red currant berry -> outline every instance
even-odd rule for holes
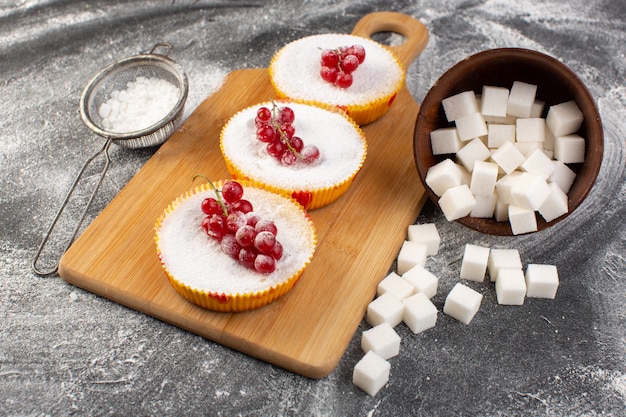
[[[239,254],[242,248],[241,245],[238,244],[234,235],[227,234],[222,238],[221,245],[221,250],[235,260],[239,260]]]
[[[256,223],[255,228],[256,232],[268,231],[275,235],[277,235],[277,228],[274,222],[270,220],[265,219],[261,219]]]
[[[226,218],[225,223],[227,232],[232,233],[230,234],[235,234],[239,228],[247,223],[247,218],[245,214],[237,211],[232,211]]]
[[[208,215],[213,214],[218,214],[222,212],[222,208],[218,201],[215,198],[209,197],[205,199],[204,199],[201,204],[201,208],[204,213]]]
[[[265,143],[269,143],[273,141],[276,137],[276,132],[274,128],[272,126],[268,125],[263,125],[257,128],[256,136],[258,140]]]
[[[335,67],[322,66],[322,67],[320,71],[321,78],[330,83],[334,83],[336,80],[339,73],[339,69],[335,66]]]
[[[284,152],[286,148],[286,145],[281,141],[275,140],[267,145],[267,150],[268,154],[276,158],[280,158]]]
[[[322,51],[321,58],[321,62],[322,66],[332,67],[336,67],[339,62],[339,57],[336,51],[331,49],[326,49]]]
[[[308,164],[312,164],[318,160],[320,155],[319,149],[314,145],[308,145],[304,147],[300,153],[301,157],[303,158],[304,162]]]
[[[271,256],[277,261],[281,259],[283,255],[283,247],[281,243],[277,240],[271,252]]]
[[[280,108],[278,118],[280,124],[284,125],[288,124],[292,124],[295,118],[295,114],[293,110],[289,107],[285,106],[285,107]]]
[[[268,122],[272,119],[272,113],[270,109],[266,107],[260,107],[257,111],[257,116],[256,116],[259,121]]]
[[[304,145],[303,140],[300,138],[296,136],[293,136],[289,141],[290,146],[297,152],[299,153],[302,149]]]
[[[294,126],[290,124],[285,124],[287,125],[283,125],[282,128],[284,134],[287,139],[289,139],[293,137],[295,133],[295,128]]]
[[[217,214],[214,214],[208,217],[206,230],[208,235],[217,239],[221,239],[227,232],[226,222],[225,218],[221,215]]]
[[[357,57],[353,55],[348,55],[342,60],[341,65],[341,67],[345,73],[351,73],[355,71],[358,67],[359,66],[359,62]]]
[[[252,226],[245,224],[238,229],[235,234],[235,238],[238,244],[242,247],[248,247],[254,244],[255,238],[257,234],[255,230]]]
[[[253,269],[254,267],[254,263],[257,256],[257,253],[253,250],[249,248],[242,248],[239,253],[238,258],[240,263],[246,267],[249,268]]]
[[[347,88],[351,86],[353,82],[353,78],[351,74],[343,72],[340,72],[335,82],[335,85],[341,88]]]
[[[283,154],[280,161],[283,165],[287,166],[291,166],[292,165],[297,161],[298,157],[290,150],[286,150]]]
[[[254,246],[259,252],[267,255],[271,253],[276,242],[276,236],[272,233],[268,231],[261,231],[255,236],[254,241]]]
[[[276,267],[276,263],[275,259],[271,256],[263,254],[259,254],[255,259],[254,264],[254,269],[258,272],[267,274],[275,271]]]
[[[240,200],[243,195],[243,188],[238,182],[234,181],[228,181],[223,185],[222,190],[222,196],[226,202],[231,203]]]
[[[244,214],[253,211],[253,206],[251,202],[247,200],[243,199],[241,199],[231,204],[230,209],[234,211],[238,211],[244,213]]]

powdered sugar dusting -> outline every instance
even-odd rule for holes
[[[219,243],[208,236],[200,226],[204,215],[200,208],[203,199],[215,194],[211,191],[198,192],[186,199],[164,219],[158,233],[162,259],[171,274],[178,280],[196,289],[231,294],[262,291],[291,277],[302,267],[312,254],[313,232],[301,209],[288,199],[260,189],[245,187],[243,198],[248,199],[254,205],[254,211],[263,218],[273,220],[278,228],[277,238],[284,247],[283,257],[276,263],[276,270],[273,274],[264,275],[244,267],[221,251]]]
[[[353,35],[335,34],[322,34],[307,37],[297,40],[283,47],[277,54],[270,67],[270,73],[274,82],[290,98],[306,99],[342,105],[353,105],[366,104],[379,97],[393,94],[403,76],[403,70],[398,64],[392,53],[374,41]],[[360,44],[366,49],[366,59],[354,73],[353,85],[346,89],[336,87],[321,78],[320,73],[321,66],[320,59],[322,49],[332,49],[342,46],[348,46],[354,44]]]
[[[296,130],[296,136],[300,137],[306,145],[316,145],[320,151],[320,158],[317,163],[288,166],[283,165],[266,152],[266,144],[256,140],[256,129],[254,121],[257,109],[262,106],[272,107],[272,103],[268,102],[249,107],[236,114],[225,126],[222,133],[222,148],[224,153],[247,177],[289,190],[309,190],[334,186],[352,176],[360,169],[366,151],[366,147],[361,130],[344,116],[339,113],[308,105],[290,102],[288,106],[292,108],[295,114],[294,126]]]

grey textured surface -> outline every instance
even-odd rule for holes
[[[0,2],[0,220],[0,416],[78,415],[343,416],[397,416],[401,415],[484,416],[626,416],[625,140],[626,134],[626,4],[621,0],[480,1],[430,0],[407,2],[398,0],[290,1],[87,1]],[[429,259],[426,266],[440,278],[439,293],[432,299],[441,311],[446,294],[457,281],[465,243],[520,249],[523,262],[557,264],[562,282],[555,300],[527,299],[523,306],[498,306],[493,286],[486,282],[468,284],[485,295],[480,311],[468,327],[440,313],[436,327],[415,336],[403,324],[396,328],[402,339],[400,355],[391,359],[391,379],[373,399],[352,384],[352,369],[361,356],[360,335],[369,326],[363,321],[335,371],[321,380],[308,379],[262,362],[72,286],[56,276],[41,278],[30,271],[30,262],[47,227],[81,165],[103,143],[80,120],[78,104],[83,87],[94,74],[113,61],[151,48],[156,42],[169,41],[176,47],[170,55],[186,70],[191,85],[186,115],[220,85],[226,73],[238,68],[267,67],[274,52],[288,41],[317,32],[349,32],[362,15],[375,10],[392,10],[412,15],[427,25],[431,36],[428,46],[408,70],[407,85],[418,103],[445,70],[467,55],[492,47],[515,46],[538,50],[562,60],[581,77],[596,100],[605,127],[605,155],[598,181],[587,200],[570,218],[545,232],[513,238],[484,236],[448,221],[429,202],[416,222],[435,222],[443,239],[439,254]],[[112,165],[86,221],[92,219],[151,156],[155,149],[130,150],[112,146]],[[67,236],[79,207],[72,204],[55,241]],[[78,191],[82,198],[90,186]]]

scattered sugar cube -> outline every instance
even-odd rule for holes
[[[507,88],[494,86],[483,86],[481,97],[481,113],[486,116],[506,117],[507,105],[509,95],[509,91]]]
[[[409,241],[420,242],[427,244],[427,256],[433,256],[437,254],[439,249],[441,239],[435,224],[433,223],[427,223],[425,224],[417,224],[409,225],[408,228],[407,237]]]
[[[388,323],[384,322],[368,330],[363,331],[361,341],[361,349],[366,353],[370,351],[374,352],[384,359],[389,359],[398,355],[400,347],[401,338],[391,326]]]
[[[464,175],[464,170],[460,165],[455,163],[452,159],[446,158],[428,169],[425,180],[426,183],[437,196],[441,196],[447,189],[463,184]]]
[[[510,268],[501,268],[498,273],[498,274],[495,286],[497,300],[500,305],[523,305],[527,289],[526,287],[525,278],[522,269]]]
[[[519,171],[514,171],[509,174],[502,177],[496,182],[496,191],[498,198],[498,202],[509,205],[510,204],[516,204],[511,192],[516,183],[522,178],[523,172]]]
[[[497,197],[495,194],[485,195],[487,196],[479,195],[474,196],[476,203],[472,209],[469,214],[470,217],[479,218],[492,218],[494,214],[497,201]]]
[[[568,198],[566,193],[555,183],[549,183],[551,193],[544,203],[539,207],[538,211],[545,221],[549,222],[567,213],[568,211]]]
[[[520,255],[518,249],[494,249],[492,248],[490,252],[488,264],[488,270],[491,282],[495,282],[497,278],[498,270],[502,268],[511,268],[522,269],[522,264]]]
[[[531,108],[531,112],[529,116],[531,118],[535,118],[542,117],[545,106],[546,103],[544,101],[537,99],[535,99],[535,101],[532,106]]]
[[[397,274],[395,272],[391,272],[378,284],[377,289],[377,295],[379,296],[383,294],[388,292],[395,296],[401,300],[411,295],[415,292],[415,288],[409,283]]]
[[[539,208],[545,201],[550,196],[551,190],[546,180],[534,174],[523,172],[519,179],[511,189],[511,194],[516,204],[522,208],[529,209],[534,211],[539,209]]]
[[[548,180],[551,182],[555,183],[566,193],[568,193],[576,177],[576,173],[564,163],[560,161],[554,161],[555,168]]]
[[[545,298],[554,299],[559,285],[559,280],[557,267],[553,265],[537,264],[528,264],[525,275],[527,290],[526,296],[536,298]]]
[[[549,158],[542,150],[537,149],[531,153],[521,165],[521,169],[525,171],[536,175],[545,180],[547,180],[552,174],[556,168],[554,161]]]
[[[455,220],[467,216],[475,205],[476,201],[470,190],[468,185],[463,184],[458,186],[450,188],[443,194],[439,200],[439,205],[444,215],[448,221]]]
[[[491,153],[491,159],[499,165],[503,170],[507,174],[509,174],[519,167],[525,160],[524,155],[517,149],[513,143],[509,142],[505,142],[505,143]]]
[[[462,146],[457,129],[453,127],[441,128],[434,130],[430,133],[431,145],[433,155],[452,154],[457,152]]]
[[[448,315],[460,321],[466,325],[470,323],[478,311],[483,297],[480,293],[467,286],[460,283],[457,283],[448,294],[444,303],[443,312]]]
[[[508,217],[513,235],[517,235],[537,231],[537,226],[536,215],[534,210],[513,205],[509,205],[508,210]]]
[[[495,162],[479,161],[475,161],[471,176],[470,185],[470,189],[473,195],[475,196],[479,195],[484,196],[492,195],[495,190],[495,186],[498,175],[498,166]]]
[[[543,142],[545,139],[545,130],[546,128],[545,119],[541,118],[519,118],[516,122],[516,140],[519,142]]]
[[[462,142],[487,135],[488,131],[486,123],[482,114],[478,112],[458,118],[455,122],[459,138]]]
[[[555,136],[546,124],[546,129],[544,135],[543,149],[546,151],[553,151],[554,147],[554,144]]]
[[[562,136],[571,134],[577,132],[582,124],[584,117],[582,112],[574,101],[566,102],[551,106],[548,111],[546,118],[547,125],[555,136]]]
[[[427,270],[421,265],[416,265],[401,276],[414,287],[416,293],[420,292],[430,298],[434,297],[436,295],[438,286],[438,278],[434,274]]]
[[[487,265],[489,258],[490,248],[472,244],[466,244],[461,266],[460,278],[480,282],[484,281],[484,278],[486,273]]]
[[[424,266],[426,262],[428,250],[428,246],[424,242],[404,241],[397,258],[397,274],[402,275],[407,271],[416,265]]]
[[[467,91],[460,93],[442,100],[442,104],[446,117],[449,122],[453,122],[462,117],[475,113],[479,111],[478,103],[476,99],[476,94],[472,91]]]
[[[366,320],[370,325],[375,326],[385,322],[394,327],[402,321],[404,307],[401,301],[389,292],[377,297],[368,304],[366,316]]]
[[[585,150],[585,140],[581,136],[574,134],[563,136],[559,136],[555,137],[554,154],[555,159],[565,163],[580,163],[584,162]]]
[[[435,326],[436,324],[438,311],[436,307],[424,293],[417,293],[403,300],[403,303],[405,307],[403,320],[413,333],[417,334]]]
[[[538,86],[519,81],[514,81],[510,91],[507,106],[507,114],[523,118],[528,118],[530,115],[532,107],[535,101],[535,97]]]
[[[382,358],[373,351],[368,351],[363,357],[354,367],[353,376],[353,384],[360,388],[368,394],[373,397],[377,394],[380,389],[385,386],[389,380],[390,370],[391,367],[389,362]]]
[[[493,149],[498,148],[506,142],[515,142],[515,136],[516,126],[513,124],[488,124],[487,147]]]
[[[490,157],[491,152],[483,142],[478,138],[474,138],[476,139],[471,140],[456,153],[456,158],[462,165],[467,171],[471,172],[473,169],[475,161],[483,161]]]
[[[508,204],[500,201],[496,201],[496,206],[494,212],[494,217],[496,221],[501,222],[508,221]]]

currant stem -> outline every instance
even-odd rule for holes
[[[200,177],[206,180],[210,186],[214,191],[215,192],[218,203],[222,209],[223,213],[226,218],[228,216],[228,212],[225,204],[222,199],[221,194],[221,190],[217,189],[213,183],[205,176],[201,174],[195,174],[192,180],[192,183],[198,177]]]
[[[272,112],[273,115],[272,120],[274,127],[279,134],[281,139],[286,145],[291,152],[300,159],[304,159],[300,154],[300,153],[295,150],[291,144],[288,138],[286,138],[286,134],[277,121],[278,107],[272,99],[271,102],[273,107]]]

